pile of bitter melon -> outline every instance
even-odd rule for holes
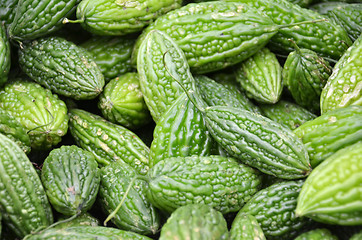
[[[362,240],[362,3],[358,0],[331,1],[325,0],[245,0],[223,1],[138,0],[0,0],[0,239],[65,239],[224,240],[303,240]]]

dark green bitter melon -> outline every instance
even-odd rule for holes
[[[69,112],[70,119],[69,124],[69,130],[78,145],[84,149],[93,153],[99,164],[103,166],[115,161],[121,161],[127,163],[136,170],[139,174],[144,175],[149,171],[149,148],[135,133],[120,125],[114,124],[97,115],[81,109],[71,109]]]
[[[246,94],[239,89],[236,84],[219,83],[211,78],[203,75],[195,75],[195,81],[198,88],[201,96],[206,103],[210,106],[214,106],[219,105],[241,108],[254,112],[259,113],[260,111],[256,105],[246,96]]]
[[[126,1],[122,0],[118,1],[110,0],[82,0],[78,6],[76,14],[78,19],[74,22],[80,22],[83,27],[88,31],[97,35],[124,35],[135,32],[141,32],[143,28],[152,22],[157,18],[167,12],[180,7],[182,2],[181,0],[144,0]],[[65,23],[70,21],[65,19]]]
[[[30,78],[49,89],[58,94],[78,100],[92,99],[99,95],[102,90],[105,83],[104,77],[99,68],[96,64],[92,56],[86,50],[71,42],[59,37],[49,37],[47,38],[42,38],[21,44],[19,51],[19,62],[22,69]]]
[[[292,239],[298,235],[304,227],[308,226],[310,220],[307,218],[296,217],[295,211],[297,204],[297,199],[302,187],[304,183],[304,180],[299,180],[295,181],[286,181],[274,184],[257,192],[245,205],[238,214],[242,214],[247,213],[252,215],[256,218],[262,229],[267,239],[273,240]]]
[[[15,16],[15,10],[19,0],[0,0],[0,22],[2,22],[5,24],[6,28],[8,27],[10,23],[12,23],[13,20]]]
[[[229,234],[226,221],[223,215],[218,211],[217,211],[210,206],[203,204],[188,204],[190,205],[182,206],[175,210],[167,220],[167,221],[162,227],[159,240],[168,240],[177,237],[180,239],[215,240],[224,240],[228,239]]]
[[[101,182],[98,199],[105,213],[109,215],[116,210],[114,217],[110,219],[118,228],[146,235],[151,235],[157,232],[161,225],[161,217],[158,209],[157,209],[150,203],[146,197],[146,192],[148,187],[146,181],[142,179],[137,179],[136,172],[131,167],[124,163],[118,162],[114,162],[101,169]],[[126,197],[123,203],[119,209],[116,209],[124,197]],[[128,192],[127,187],[131,187]]]
[[[182,94],[167,111],[162,116],[156,126],[153,133],[153,139],[150,148],[150,165],[152,166],[163,159],[171,157],[183,157],[195,155],[202,156],[210,155],[212,145],[214,142],[205,124],[206,124],[201,113],[197,109],[188,99],[186,95]]]
[[[301,48],[306,48],[316,52],[319,56],[328,58],[338,60],[352,43],[352,42],[347,33],[341,26],[330,21],[322,21],[309,24],[305,24],[282,28],[272,37],[268,45],[272,51],[274,50],[281,54],[287,54],[294,50],[293,43],[289,40],[291,39]],[[305,21],[312,21],[326,19],[324,16],[312,10],[307,9],[294,4],[287,0],[237,0],[237,2],[245,3],[252,7],[256,8],[262,12],[272,20],[276,24],[290,24]]]
[[[317,116],[299,105],[289,101],[284,100],[280,100],[275,104],[265,104],[259,105],[262,111],[263,115],[275,121],[292,130],[297,128],[306,122],[315,119]]]
[[[345,29],[352,41],[356,40],[362,32],[362,2],[349,3],[337,1],[338,2],[322,2],[311,6],[311,9],[316,11],[328,17],[332,21],[341,26]]]
[[[143,94],[140,88],[140,85],[138,73],[133,72],[129,72],[109,81],[104,88],[103,92],[99,95],[98,107],[101,111],[103,116],[108,120],[112,122],[126,127],[130,129],[137,129],[147,124],[152,121],[152,117],[144,100]]]
[[[292,131],[278,123],[263,116],[246,110],[237,108],[220,106],[208,107],[202,110],[209,130],[215,141],[231,155],[246,164],[256,168],[265,173],[284,179],[294,179],[306,177],[311,171],[308,154],[304,145],[296,135]]]
[[[218,156],[192,156],[188,157],[173,157],[162,160],[150,169],[147,196],[150,202],[156,207],[166,212],[170,213],[182,206],[194,203],[202,203],[210,206],[224,214],[231,212],[237,212],[259,189],[261,185],[261,177],[258,171],[245,165],[238,163],[236,159]]]
[[[136,39],[128,36],[126,37],[97,36],[93,36],[88,40],[80,44],[80,46],[86,49],[94,58],[94,60],[100,69],[105,78],[106,82],[110,81],[110,80],[133,70],[131,63],[131,58],[133,47],[135,43]]]
[[[54,32],[58,30],[63,26],[62,22],[63,18],[70,15],[75,12],[76,6],[81,0],[19,0],[14,10],[15,16],[9,27],[9,34],[10,38],[18,40],[29,40],[41,37],[49,34]]]
[[[46,227],[53,223],[53,217],[52,210],[40,179],[32,164],[21,148],[13,141],[0,133],[0,211],[1,211],[4,223],[21,238],[30,233],[37,230],[41,227]]]
[[[49,149],[59,143],[67,132],[68,128],[68,121],[67,108],[64,102],[49,90],[44,88],[37,83],[23,79],[17,79],[6,84],[0,91],[0,108],[4,109],[18,121],[26,130],[30,138],[32,148],[40,150]]]
[[[5,28],[1,22],[0,23],[0,88],[4,85],[8,78],[8,71],[9,73],[11,63],[10,58],[11,58],[10,51],[10,43],[8,40]]]
[[[85,212],[91,208],[96,199],[100,182],[100,173],[97,162],[93,154],[82,149],[74,145],[70,146],[63,145],[59,148],[53,149],[49,154],[44,161],[41,173],[41,179],[50,202],[57,212],[67,215],[73,215]]]
[[[294,47],[297,49],[289,54],[283,66],[283,77],[284,83],[288,88],[293,98],[297,104],[313,112],[318,113],[320,112],[320,96],[323,88],[332,72],[332,68],[328,62],[311,50],[305,48],[301,49],[297,46]]]

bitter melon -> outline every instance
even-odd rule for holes
[[[135,179],[137,176],[135,171],[131,167],[124,163],[118,162],[114,162],[101,169],[101,182],[98,199],[105,213],[108,215],[112,213],[122,201],[123,197],[126,197],[124,202],[111,219],[112,221],[118,228],[146,235],[151,235],[156,233],[160,227],[161,223],[161,217],[158,209],[157,209],[150,203],[146,197],[147,183],[144,179]],[[128,192],[127,187],[131,187]]]
[[[182,206],[194,203],[202,203],[210,206],[224,214],[237,211],[259,190],[261,182],[261,175],[254,169],[245,165],[238,163],[236,159],[218,156],[190,156],[188,157],[173,157],[162,160],[150,169],[147,194],[149,201],[156,207],[162,210],[170,213]]]
[[[18,121],[26,130],[30,138],[32,148],[40,150],[49,149],[59,143],[68,130],[68,121],[67,108],[64,102],[49,90],[44,88],[37,83],[23,79],[17,79],[6,84],[0,91],[0,108],[4,109]]]
[[[195,155],[203,156],[210,155],[212,145],[214,141],[207,129],[202,115],[192,103],[188,99],[184,93],[170,107],[167,112],[165,112],[156,125],[153,134],[153,138],[150,149],[150,165],[152,166],[163,159],[171,157],[183,157]]]
[[[98,107],[101,111],[103,116],[108,120],[114,123],[122,125],[130,129],[137,129],[149,123],[152,119],[147,106],[144,100],[143,94],[140,88],[140,85],[138,73],[128,72],[114,79],[107,83],[103,91],[99,96]]]
[[[121,161],[126,163],[133,167],[139,174],[144,175],[149,171],[149,148],[135,133],[120,125],[114,124],[97,115],[81,109],[72,109],[68,112],[70,117],[69,126],[70,132],[77,144],[84,149],[93,153],[100,165],[104,166],[114,161]]]
[[[168,240],[176,237],[180,239],[215,240],[224,240],[228,239],[229,234],[226,221],[223,215],[218,211],[217,211],[210,206],[203,204],[191,204],[184,206],[182,206],[175,210],[167,220],[167,221],[163,226],[161,230],[160,236],[159,240]]]
[[[52,150],[44,161],[41,173],[41,179],[50,202],[57,212],[67,215],[73,215],[85,212],[91,208],[96,199],[100,182],[100,174],[96,160],[92,154],[74,145],[70,146],[64,146]]]
[[[362,141],[358,142],[338,151],[326,159],[312,171],[311,175],[307,178],[298,198],[298,202],[296,212],[297,216],[306,216],[314,220],[328,224],[347,225],[362,225],[362,205],[360,193],[362,190],[362,180],[361,176],[362,166]]]
[[[348,49],[338,61],[334,67],[333,71],[326,84],[322,91],[320,99],[321,113],[322,114],[331,110],[344,107],[351,105],[362,105],[362,73],[360,69],[362,65],[362,34],[358,39],[354,41],[353,45]]]
[[[22,238],[26,235],[37,230],[41,227],[46,227],[53,223],[53,214],[45,192],[40,179],[30,161],[23,151],[17,144],[4,135],[0,133],[0,208],[3,219],[3,223],[6,223],[11,230],[15,232],[17,236]]]
[[[84,49],[65,39],[58,37],[47,37],[38,39],[28,42],[24,42],[19,49],[19,63],[22,69],[30,78],[56,93],[61,95],[79,100],[92,99],[99,95],[102,90],[105,83],[103,75],[90,54]]]

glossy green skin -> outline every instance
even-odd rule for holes
[[[150,165],[152,166],[163,159],[171,157],[183,157],[195,155],[202,156],[210,155],[213,140],[208,131],[201,113],[189,100],[185,94],[182,94],[161,118],[157,124],[153,132],[153,140],[150,149]]]
[[[133,132],[119,125],[107,121],[99,116],[81,109],[71,109],[69,112],[70,119],[69,124],[69,128],[70,132],[78,146],[94,154],[95,158],[102,167],[116,161],[125,162],[135,169],[139,174],[144,175],[149,171],[149,149],[141,139]]]
[[[6,111],[1,108],[0,109],[0,133],[4,134],[5,135],[9,138],[16,142],[25,153],[29,153],[31,149],[30,145],[31,145],[30,139],[25,128],[11,115]]]
[[[167,221],[162,227],[160,236],[159,240],[167,240],[172,239],[176,237],[179,239],[187,239],[210,240],[219,240],[228,239],[229,234],[226,221],[223,215],[218,211],[207,205],[201,204],[189,204],[191,205],[182,206],[175,210],[167,220]]]
[[[320,112],[320,96],[323,88],[332,72],[332,68],[327,61],[317,55],[314,51],[307,49],[297,49],[289,54],[283,67],[283,77],[284,83],[288,88],[293,98],[297,104],[315,113]]]
[[[208,129],[215,140],[222,147],[232,156],[238,159],[244,163],[258,169],[262,172],[284,179],[294,179],[306,177],[311,172],[308,154],[304,145],[292,131],[273,121],[263,116],[243,109],[220,106],[215,106],[206,108],[204,114]]]
[[[251,240],[249,239],[258,240],[266,240],[265,236],[256,218],[252,215],[242,212],[235,217],[232,223],[230,231],[230,240]]]
[[[131,58],[133,47],[135,43],[135,39],[128,37],[94,36],[87,41],[79,45],[84,48],[94,56],[94,60],[100,69],[105,78],[106,82],[110,81],[110,80],[128,72],[132,71]]]
[[[123,35],[135,32],[141,32],[143,28],[152,22],[158,17],[166,13],[167,12],[180,7],[182,2],[181,0],[143,0],[129,1],[121,0],[117,1],[111,0],[82,0],[78,6],[76,14],[82,25],[86,30],[98,35]]]
[[[362,6],[361,2],[359,3],[348,3],[338,2],[336,3],[322,3],[314,5],[312,9],[317,11],[325,15],[330,19],[344,28],[353,42],[356,40],[362,32]]]
[[[191,89],[194,84],[194,80],[186,60],[183,52],[175,42],[166,34],[160,31],[157,30],[149,32],[146,36],[141,44],[138,54],[137,70],[138,70],[141,89],[153,120],[157,123],[163,114],[184,91],[177,81],[179,81],[185,89]]]
[[[323,228],[319,228],[317,229],[311,230],[307,232],[301,234],[293,240],[322,240],[320,239],[327,240],[338,240],[338,237],[332,234],[328,229]]]
[[[324,114],[311,121],[305,123],[295,130],[294,132],[303,142],[307,149],[310,159],[312,167],[315,167],[338,150],[362,140],[362,124],[361,120],[362,116],[362,106],[349,106],[349,107],[337,109]]]
[[[345,30],[341,26],[329,21],[322,21],[322,22],[299,25],[294,27],[281,28],[278,32],[271,40],[269,45],[270,49],[278,52],[287,54],[294,50],[293,43],[288,39],[292,39],[301,48],[306,48],[315,51],[318,55],[336,60],[340,58],[344,52],[352,43]],[[239,2],[246,3],[257,8],[269,17],[274,23],[279,25],[288,24],[304,21],[308,21],[320,19],[324,19],[324,16],[314,11],[301,7],[286,0],[236,0]]]
[[[42,185],[41,181],[29,159],[18,145],[4,135],[0,134],[0,208],[4,222],[15,232],[17,236],[21,238],[40,227],[45,227],[49,225],[53,222],[53,218],[52,211],[45,192]]]
[[[41,150],[49,149],[53,146],[57,145],[61,140],[63,136],[67,133],[68,127],[68,121],[67,108],[64,102],[59,99],[57,95],[51,93],[51,91],[42,87],[37,83],[24,80],[16,80],[5,85],[0,92],[0,108],[4,109],[18,121],[26,130],[31,142],[31,148]]]
[[[11,39],[22,40],[30,40],[44,36],[49,34],[58,30],[63,26],[62,22],[63,18],[71,15],[75,11],[76,5],[81,1],[79,0],[19,0],[17,7],[14,10],[15,14],[14,18],[9,27],[9,35]]]
[[[273,23],[270,18],[261,14],[257,9],[251,8],[244,4],[234,2],[212,1],[210,2],[192,3],[170,12],[160,17],[153,23],[149,27],[145,29],[136,44],[135,49],[135,53],[137,53],[137,47],[141,43],[148,32],[154,29],[163,31],[171,37],[177,43],[184,53],[193,72],[202,73],[210,72],[222,69],[240,62],[246,59],[255,53],[267,44],[271,37],[277,33],[279,26]],[[136,61],[137,54],[133,54],[133,62]]]
[[[349,240],[361,240],[362,238],[362,229],[360,232],[353,235]]]
[[[210,78],[203,75],[199,75],[195,77],[196,84],[203,99],[209,106],[214,106],[218,105],[227,106],[245,109],[254,112],[259,113],[260,111],[257,106],[252,103],[247,97],[244,92],[242,92],[238,89],[236,85],[230,84],[228,85],[217,82]]]
[[[99,95],[105,83],[103,75],[91,56],[87,51],[71,42],[59,37],[50,37],[46,38],[42,38],[23,44],[19,51],[19,63],[22,69],[30,78],[49,89],[58,94],[78,100],[92,99]]]
[[[5,23],[5,26],[8,27],[8,26],[13,20],[15,16],[15,10],[19,0],[0,0],[0,21]]]
[[[136,179],[127,195],[125,201],[114,217],[111,220],[118,228],[146,235],[152,235],[156,233],[160,227],[161,223],[160,215],[157,209],[149,203],[146,197],[147,183],[144,179]],[[99,192],[99,201],[106,215],[108,215],[115,210],[120,203],[127,189],[131,183],[132,179],[136,177],[136,174],[134,170],[126,164],[117,162],[114,162],[101,169],[101,184]]]
[[[63,145],[59,148],[53,149],[44,161],[41,173],[41,179],[49,200],[52,205],[57,212],[67,215],[74,215],[80,212],[85,212],[91,208],[96,199],[100,183],[100,174],[97,162],[93,154],[82,149],[74,145],[70,146]]]
[[[8,71],[9,73],[11,63],[10,58],[11,58],[10,53],[10,42],[9,42],[7,37],[5,28],[1,22],[0,23],[0,87],[2,87],[4,85],[8,78]]]
[[[252,197],[239,212],[238,214],[248,213],[255,217],[260,225],[264,233],[266,238],[271,240],[276,239],[280,240],[285,239],[293,239],[299,232],[309,221],[307,218],[301,218],[296,216],[295,211],[297,204],[298,195],[304,182],[303,180],[298,180],[296,181],[286,181],[274,184],[261,190]]]
[[[179,207],[194,203],[199,203],[208,205],[224,214],[237,211],[259,190],[261,182],[261,177],[257,171],[245,165],[238,163],[236,159],[217,156],[192,156],[188,157],[176,157],[164,159],[151,168],[149,175],[149,187],[147,192],[147,196],[150,202],[156,207],[162,210],[170,213]]]
[[[101,111],[103,116],[110,121],[124,126],[130,129],[137,129],[149,123],[152,119],[144,99],[142,91],[141,92],[138,73],[129,72],[114,79],[107,83],[103,92],[99,95],[98,107]]]
[[[30,240],[75,240],[73,239],[84,240],[96,239],[103,240],[151,240],[151,238],[132,232],[118,229],[113,227],[93,226],[76,226],[74,227],[65,228],[63,229],[51,228],[34,235],[29,235],[27,239]]]
[[[90,226],[95,227],[100,225],[100,221],[96,218],[91,215],[90,213],[86,212],[78,216],[74,219],[70,221],[65,222],[58,224],[55,226],[52,227],[55,228],[59,228],[57,229],[73,227],[78,226]],[[58,217],[58,221],[63,221],[68,219],[70,217],[64,215],[59,218]]]
[[[259,106],[263,113],[263,115],[279,123],[285,127],[293,130],[297,128],[306,122],[315,119],[317,116],[299,105],[285,100],[281,100],[274,104],[264,104]]]
[[[241,63],[239,67],[236,68],[236,79],[241,85],[242,89],[244,89],[248,97],[254,99],[259,102],[273,104],[277,102],[280,98],[283,86],[282,81],[282,68],[279,62],[274,53],[267,48],[263,48]]]
[[[322,114],[337,108],[342,108],[351,105],[362,105],[362,72],[360,71],[362,64],[362,34],[337,62],[333,69],[332,75],[331,75],[322,91],[320,101],[321,110],[321,114]]]
[[[315,168],[307,179],[299,195],[296,213],[299,216],[306,216],[316,221],[330,224],[345,225],[362,225],[362,204],[360,200],[361,185],[362,153],[362,141],[358,142],[338,151],[326,159],[319,165]]]

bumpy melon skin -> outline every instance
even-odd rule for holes
[[[84,100],[93,99],[98,96],[103,89],[105,83],[103,75],[90,53],[72,42],[60,37],[44,37],[28,42],[24,42],[19,50],[19,64],[23,71],[33,80],[57,94],[79,100]]]
[[[200,111],[192,103],[185,94],[182,94],[170,107],[167,112],[165,112],[156,125],[154,129],[152,142],[150,148],[150,162],[151,166],[155,165],[158,162],[166,158],[173,157],[183,157],[195,155],[202,156],[206,156],[211,154],[212,148],[214,142],[206,127],[205,122]]]
[[[131,167],[124,163],[114,162],[101,169],[101,182],[98,199],[102,208],[106,215],[111,214],[118,206],[125,195],[128,187],[131,187],[124,202],[113,218],[111,220],[118,228],[146,235],[153,235],[157,232],[161,225],[161,216],[158,209],[157,209],[150,203],[146,197],[147,183],[144,179],[137,179],[137,174]]]
[[[246,213],[239,213],[235,218],[232,223],[230,231],[230,240],[247,240],[251,239],[256,240],[266,240],[265,236],[257,220],[253,215]]]
[[[31,142],[31,148],[39,150],[48,150],[59,143],[68,130],[68,122],[69,118],[67,114],[68,110],[66,104],[55,94],[54,94],[49,90],[34,82],[28,81],[25,79],[17,79],[6,84],[0,91],[0,108],[4,109],[20,123],[26,130]]]
[[[112,122],[126,127],[130,129],[138,129],[152,121],[152,119],[147,106],[144,100],[143,94],[140,88],[139,75],[131,71],[109,81],[106,85],[103,91],[99,96],[98,107],[101,111],[103,116],[108,120]]]
[[[97,35],[109,35],[118,36],[136,32],[141,32],[143,28],[151,23],[160,16],[172,10],[180,7],[182,2],[181,0],[147,0],[125,1],[103,0],[82,0],[78,6],[76,14],[78,19],[81,21],[81,25],[88,31]]]
[[[228,239],[229,234],[226,221],[222,214],[211,207],[207,205],[201,204],[192,204],[183,206],[174,211],[163,226],[161,230],[160,236],[159,240],[167,240],[176,236],[177,236],[181,239],[216,240],[223,240]]]
[[[215,155],[213,156],[203,156],[173,157],[162,160],[150,169],[149,176],[149,186],[147,192],[147,197],[152,204],[163,211],[171,213],[179,207],[194,203],[202,203],[211,206],[222,213],[236,212],[258,191],[261,186],[261,177],[259,172],[254,169],[239,163],[234,159]]]
[[[292,181],[286,181],[274,183],[268,187],[261,190],[252,197],[239,212],[238,214],[242,214],[245,213],[253,215],[257,220],[261,227],[267,239],[277,240],[286,239],[292,239],[298,235],[310,222],[309,218],[297,217],[295,211],[297,204],[298,195],[304,183],[304,180],[294,180]]]
[[[149,167],[149,148],[137,135],[128,129],[120,125],[112,123],[97,115],[81,109],[74,108],[69,111],[69,118],[70,116],[69,126],[70,132],[74,139],[77,145],[93,154],[100,166],[105,166],[115,161],[121,161],[128,164],[140,174],[143,175],[147,174]]]
[[[82,149],[74,145],[70,146],[63,145],[59,148],[53,149],[44,161],[41,173],[41,179],[50,202],[57,212],[67,215],[73,215],[85,212],[91,208],[96,199],[98,192],[100,181],[100,173],[97,162],[93,154]]]
[[[41,227],[46,227],[53,223],[53,215],[52,210],[40,179],[35,169],[30,161],[21,148],[14,142],[4,135],[0,133],[0,208],[4,222],[18,237],[22,238],[28,234],[39,229]]]
[[[321,113],[322,114],[337,108],[342,108],[346,107],[350,105],[362,105],[362,73],[360,70],[362,66],[362,34],[359,38],[354,41],[353,45],[348,48],[343,55],[338,61],[334,67],[333,71],[326,84],[322,91],[320,99]]]
[[[361,175],[362,167],[362,140],[356,143],[341,149],[326,159],[312,171],[311,175],[307,178],[298,198],[298,204],[296,210],[297,216],[306,216],[316,221],[324,223],[351,226],[362,224],[362,205],[360,195],[362,183]]]
[[[11,59],[10,50],[10,43],[8,40],[7,33],[6,35],[6,30],[2,23],[0,21],[0,87],[4,85],[8,78],[8,73],[10,69],[11,64],[10,57]]]

